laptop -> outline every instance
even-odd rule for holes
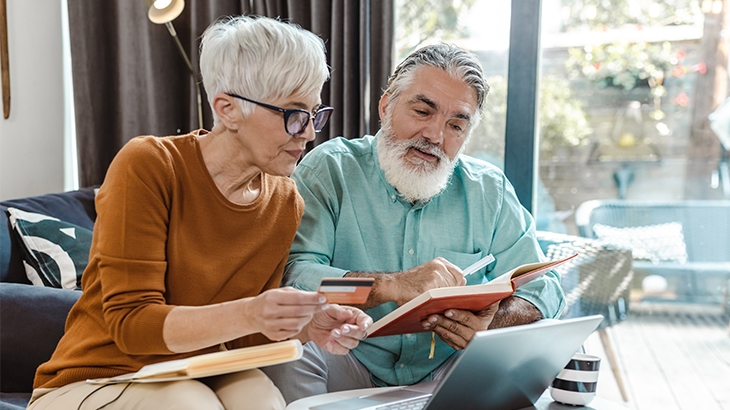
[[[373,410],[407,408],[430,410],[474,409],[513,410],[531,406],[537,401],[561,370],[603,320],[601,314],[564,320],[545,319],[532,324],[478,332],[456,360],[450,369],[441,380],[407,386],[381,393],[346,399],[311,407],[310,410]]]

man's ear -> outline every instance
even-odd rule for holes
[[[228,129],[233,130],[237,130],[241,113],[234,101],[234,98],[224,93],[218,93],[213,100],[212,107],[222,124]]]
[[[378,107],[381,124],[385,116],[386,111],[387,113],[387,108],[390,102],[390,96],[388,93],[384,93],[380,98]]]

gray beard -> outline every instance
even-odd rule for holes
[[[451,159],[437,146],[423,139],[419,140],[408,140],[398,141],[393,134],[389,116],[385,117],[376,145],[376,149],[381,168],[384,172],[386,180],[396,189],[401,197],[407,201],[414,203],[419,201],[426,202],[442,192],[446,187],[453,172],[456,161]],[[440,158],[436,164],[426,161],[413,161],[404,157],[413,148],[427,149],[431,153]]]

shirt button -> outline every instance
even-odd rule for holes
[[[414,254],[414,250],[413,249],[409,249],[408,252],[411,256],[412,255]]]
[[[405,365],[402,363],[398,366],[401,368],[404,368]]]
[[[393,194],[391,194],[391,199],[394,200],[395,200],[396,196]]]
[[[407,334],[405,335],[407,338],[411,338],[411,334]]]

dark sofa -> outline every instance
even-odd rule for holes
[[[94,204],[95,188],[84,188],[79,190],[0,202],[0,410],[11,410],[24,409],[31,395],[34,375],[37,366],[48,360],[63,332],[67,314],[81,294],[77,291],[32,285],[25,273],[21,245],[12,233],[7,211],[8,207],[44,214],[92,230],[96,216]]]

